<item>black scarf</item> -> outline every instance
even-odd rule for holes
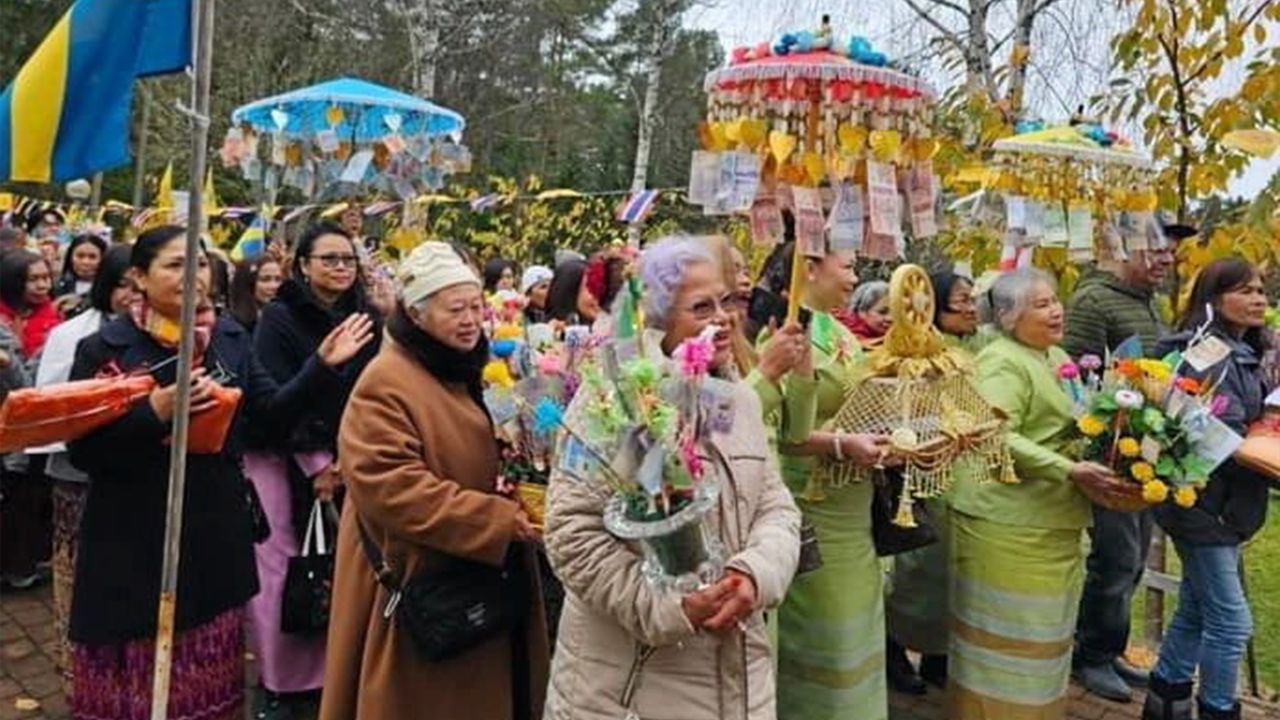
[[[463,384],[474,401],[489,415],[483,399],[482,372],[489,359],[489,344],[487,338],[482,334],[475,348],[468,352],[460,352],[438,341],[413,323],[401,305],[396,307],[386,325],[389,335],[422,365],[427,371],[443,382]]]

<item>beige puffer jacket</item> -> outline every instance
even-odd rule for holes
[[[677,593],[658,593],[643,577],[640,550],[608,534],[601,516],[609,491],[603,482],[584,482],[556,471],[551,477],[545,542],[549,558],[566,591],[544,714],[546,720],[768,720],[775,718],[775,687],[769,640],[761,610],[746,620],[746,633],[736,631],[726,637],[696,632],[685,616]],[[722,473],[719,512],[711,517],[732,567],[750,575],[756,583],[762,609],[780,603],[797,567],[800,515],[782,480],[769,446],[757,396],[747,383],[736,383],[733,433],[712,438],[727,473]],[[622,704],[630,680],[633,690],[629,707]],[[571,427],[580,408],[571,407],[568,415]]]

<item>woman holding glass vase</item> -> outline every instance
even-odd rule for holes
[[[548,499],[546,544],[551,561],[567,592],[547,696],[547,720],[614,720],[620,717],[763,720],[774,717],[775,685],[763,609],[780,602],[795,569],[799,550],[799,516],[767,450],[767,436],[754,391],[737,378],[730,340],[730,292],[710,251],[699,240],[675,236],[647,248],[640,262],[646,289],[644,352],[663,364],[678,345],[716,327],[711,374],[730,382],[734,407],[732,430],[712,434],[708,449],[719,469],[719,500],[708,520],[725,549],[727,571],[719,581],[687,594],[661,588],[645,576],[643,558],[634,546],[607,531],[604,516],[611,489],[604,481],[580,481],[558,468],[552,473]],[[567,425],[579,431],[590,396],[580,391],[567,413]]]

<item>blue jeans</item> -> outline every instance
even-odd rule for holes
[[[1239,571],[1240,550],[1238,546],[1200,546],[1174,541],[1182,565],[1182,577],[1177,608],[1166,633],[1154,674],[1167,682],[1190,682],[1199,667],[1200,702],[1214,710],[1229,711],[1236,705],[1239,666],[1252,632],[1252,616],[1244,594]]]

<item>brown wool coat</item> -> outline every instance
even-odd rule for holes
[[[356,521],[357,511],[393,568],[403,577],[440,566],[449,554],[499,566],[515,533],[518,504],[492,493],[499,461],[488,419],[462,386],[441,383],[397,343],[389,338],[357,383],[343,417],[339,439],[339,456],[348,493],[339,534],[321,720],[374,720],[410,718],[497,720],[541,717],[548,662],[547,636],[532,548],[524,556],[534,585],[527,627],[531,706],[520,713],[512,705],[512,645],[510,637],[496,638],[456,658],[435,664],[419,658],[407,636],[382,617],[388,594],[378,583],[361,547]]]

